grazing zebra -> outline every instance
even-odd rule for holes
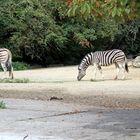
[[[86,75],[86,69],[87,69],[89,65],[93,65],[94,67],[94,75],[92,79],[90,80],[94,80],[96,77],[97,70],[99,70],[102,76],[102,78],[103,78],[101,66],[106,66],[110,65],[114,63],[116,67],[117,71],[117,75],[116,75],[115,79],[118,79],[118,75],[119,75],[121,68],[123,71],[123,75],[122,79],[126,78],[125,77],[125,71],[129,72],[128,71],[128,68],[127,61],[126,57],[123,51],[122,50],[114,49],[112,50],[104,51],[100,51],[92,52],[86,55],[82,60],[79,66],[78,67],[79,72],[77,78],[78,82],[79,81]]]
[[[5,75],[8,69],[9,73],[9,78],[10,76],[12,80],[14,78],[13,75],[12,59],[12,55],[10,51],[11,50],[9,50],[5,48],[0,48],[0,62],[2,67],[4,71],[4,73]]]

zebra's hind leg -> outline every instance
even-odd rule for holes
[[[120,72],[120,68],[117,68],[117,73],[115,78],[113,79],[116,80],[117,80]]]
[[[124,61],[122,65],[123,74],[122,79],[124,80],[126,77],[126,71],[125,67],[126,63]]]
[[[117,80],[120,72],[120,67],[118,63],[115,63],[115,64],[117,71],[116,78],[115,76],[114,80]]]
[[[6,74],[7,70],[6,64],[5,63],[1,63],[1,66],[4,72],[4,78],[7,78]]]
[[[115,78],[115,80],[119,78],[118,77],[120,73],[120,71],[124,73],[121,74],[123,74],[122,78],[124,81],[125,77],[125,62],[117,62],[115,63],[117,70],[117,74]]]
[[[125,72],[126,74],[125,65],[125,61],[120,61],[122,62],[118,62],[119,67],[122,73],[121,72],[122,78],[120,79],[124,80],[125,78]]]

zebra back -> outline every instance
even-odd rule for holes
[[[93,61],[98,64],[102,66],[107,66],[112,64],[116,62],[123,61],[124,61],[126,57],[123,51],[118,49],[114,49],[112,50],[104,51],[100,51],[94,52],[93,56],[94,54],[94,60]]]

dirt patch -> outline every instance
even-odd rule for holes
[[[90,105],[106,107],[115,108],[140,109],[140,69],[130,68],[130,72],[127,76],[127,80],[120,80],[114,81],[113,79],[115,75],[115,68],[112,66],[103,68],[103,71],[105,79],[102,81],[100,75],[97,75],[97,80],[93,82],[90,81],[91,75],[93,74],[91,66],[88,70],[86,77],[82,81],[78,82],[76,79],[77,73],[77,66],[72,67],[49,68],[36,70],[21,71],[15,72],[16,78],[28,78],[34,83],[4,83],[0,84],[0,98],[17,98],[24,99],[45,100],[49,100],[53,97],[63,100],[58,100],[61,102],[66,102],[73,103]]]
[[[140,109],[140,96],[131,97],[130,95],[125,97],[125,96],[120,95],[106,94],[99,93],[96,91],[97,93],[93,95],[92,95],[88,93],[87,95],[85,94],[80,95],[82,94],[75,95],[70,93],[66,93],[67,91],[63,89],[62,90],[55,88],[57,89],[49,89],[38,91],[37,90],[33,91],[29,91],[11,90],[13,91],[5,90],[0,90],[0,97],[3,98],[7,98],[24,99],[42,100],[52,101],[53,102],[52,98],[55,97],[58,99],[61,99],[60,102],[70,103],[74,103],[84,105],[100,106],[103,107],[128,109]]]

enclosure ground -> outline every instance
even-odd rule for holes
[[[70,103],[74,103],[86,105],[90,105],[107,107],[112,108],[136,109],[140,109],[140,69],[129,67],[129,72],[126,76],[126,80],[113,80],[115,76],[116,72],[115,66],[105,67],[103,68],[104,80],[102,80],[100,74],[98,73],[96,81],[91,82],[90,80],[93,74],[93,67],[90,67],[87,71],[87,75],[80,82],[76,79],[78,71],[76,66],[72,66],[68,67],[58,67],[40,69],[20,71],[15,71],[14,73],[15,77],[20,79],[24,78],[28,78],[30,81],[30,83],[0,83],[0,97],[3,98],[29,99],[40,100],[48,100],[53,99],[60,100],[60,102]]]

